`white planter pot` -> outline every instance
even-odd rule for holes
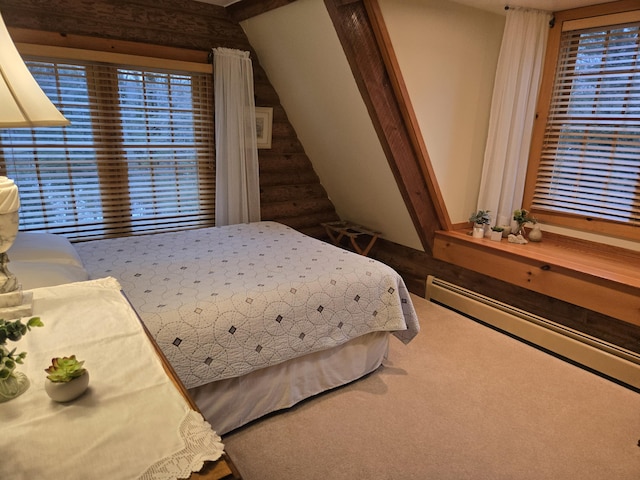
[[[45,381],[45,390],[51,399],[57,402],[68,402],[78,397],[84,393],[88,386],[89,382],[89,372],[87,371],[82,375],[68,382],[53,382],[47,379]]]
[[[475,238],[484,238],[485,232],[484,225],[480,224],[474,224],[472,233],[472,237]]]
[[[491,231],[490,235],[490,239],[494,241],[501,241],[503,233],[502,231]]]

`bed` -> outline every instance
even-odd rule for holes
[[[419,332],[419,325],[409,294],[400,276],[392,269],[380,263],[307,236],[276,222],[257,223],[82,242],[64,253],[50,269],[80,278],[114,277],[211,425],[221,435],[274,411],[289,407],[306,398],[357,379],[378,368],[386,355],[391,334],[406,344]],[[10,260],[18,265],[13,270],[26,288],[24,259],[20,252],[28,241],[19,237],[9,253]],[[44,259],[31,256],[32,264]]]

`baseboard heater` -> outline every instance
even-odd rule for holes
[[[432,276],[427,276],[426,299],[441,304],[524,340],[636,389],[640,389],[640,355],[630,351],[525,311]]]

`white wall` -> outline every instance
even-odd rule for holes
[[[241,23],[282,103],[312,163],[340,216],[381,231],[386,239],[421,250],[420,242],[374,130],[327,12],[323,0],[300,0]],[[464,222],[475,207],[488,121],[492,85],[504,22],[503,17],[442,0],[379,0],[401,68],[452,222]]]
[[[475,210],[478,195],[495,73],[505,21],[505,17],[443,0],[379,0],[383,15],[393,46],[449,215],[453,223],[466,222],[471,212]]]

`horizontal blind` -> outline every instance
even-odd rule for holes
[[[1,131],[2,158],[8,176],[17,182],[21,198],[20,229],[27,231],[45,231],[62,234],[74,239],[86,239],[196,227],[214,224],[215,176],[213,157],[213,99],[211,74],[180,72],[146,68],[109,65],[74,60],[50,61],[28,57],[25,62],[45,92],[72,123],[64,128],[14,129]]]
[[[560,53],[532,205],[535,209],[623,223],[636,226],[640,224],[640,23],[562,32]]]

